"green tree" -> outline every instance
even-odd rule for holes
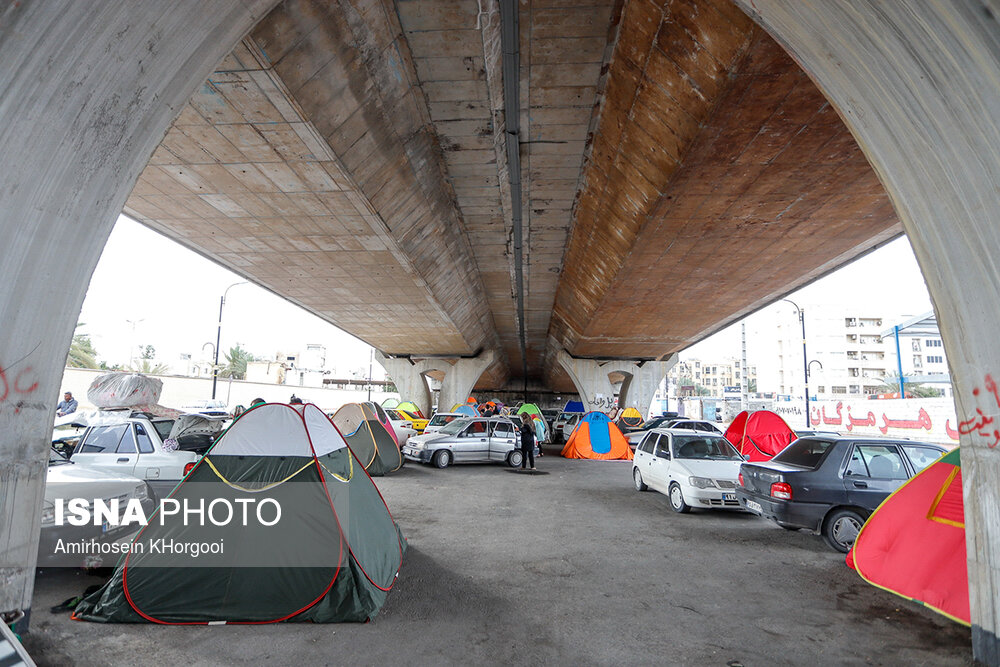
[[[65,365],[68,367],[79,368],[99,368],[97,357],[97,353],[88,334],[77,333],[73,337]],[[84,323],[77,323],[76,328],[84,326]]]
[[[748,379],[747,386],[747,393],[757,393],[757,379]]]
[[[712,393],[709,388],[697,383],[691,377],[682,377],[678,379],[678,387],[689,386],[695,386],[694,396],[708,396]]]
[[[155,359],[156,354],[155,347],[151,345],[141,346],[141,351],[140,358],[146,360],[151,360]]]
[[[248,362],[257,361],[257,358],[238,344],[230,348],[229,352],[225,353],[226,365],[219,372],[219,377],[238,379],[245,379]]]
[[[916,398],[928,398],[937,397],[942,395],[942,391],[930,387],[926,387],[918,383],[909,382],[904,379],[904,395],[911,395]],[[899,376],[897,373],[884,376],[881,380],[883,384],[878,389],[878,393],[898,393],[900,388]]]
[[[143,358],[130,365],[129,370],[140,373],[156,375],[163,374],[169,371],[169,366],[162,363],[156,363],[151,359]]]

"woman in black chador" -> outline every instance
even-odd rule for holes
[[[522,469],[525,469],[530,461],[530,469],[535,470],[533,450],[535,445],[535,434],[531,416],[526,413],[522,413],[521,417],[522,423],[520,427],[520,436],[522,455]]]

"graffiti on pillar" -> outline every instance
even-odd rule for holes
[[[972,436],[974,440],[978,439],[989,448],[994,450],[1000,442],[1000,430],[994,426],[995,417],[985,414],[981,408],[976,406],[976,414],[958,423],[958,434]],[[984,387],[991,396],[996,409],[1000,411],[1000,392],[996,383],[990,374],[986,374],[984,380]],[[983,391],[978,387],[974,387],[972,394],[978,399]]]
[[[613,396],[604,397],[606,396],[597,395],[592,403],[594,409],[601,410],[608,410],[617,407],[617,398]]]
[[[31,395],[38,389],[39,385],[32,366],[26,366],[20,369],[15,368],[20,361],[6,367],[0,364],[0,407],[13,401]],[[14,414],[19,413],[23,403],[19,400],[14,405]]]

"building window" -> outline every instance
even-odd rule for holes
[[[850,385],[849,388],[849,393],[852,394],[858,394],[860,393],[860,389],[858,385]]]
[[[927,360],[928,363],[943,363],[943,357],[941,356],[932,355],[928,355]]]
[[[821,385],[817,387],[817,393],[825,393],[825,386]]]
[[[919,339],[914,339],[912,342],[912,350],[917,352],[921,351],[921,344]]]
[[[942,341],[939,339],[928,339],[925,343],[927,347],[942,347]]]
[[[913,367],[916,368],[922,368],[922,359],[920,355],[914,355],[913,358]]]
[[[831,393],[836,394],[845,394],[847,393],[846,388],[845,386],[832,386],[831,389]]]

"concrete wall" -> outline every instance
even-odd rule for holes
[[[316,387],[305,387],[219,378],[216,398],[225,401],[231,412],[238,404],[248,407],[253,399],[259,397],[269,402],[287,402],[293,394],[307,402],[314,403],[327,412],[332,412],[347,403],[370,400],[380,403],[388,397],[399,398],[399,394],[372,390],[370,397],[367,390],[347,390]],[[164,383],[159,404],[177,409],[194,401],[208,399],[211,395],[212,377],[203,378],[168,376],[155,376]],[[106,371],[88,369],[66,368],[59,390],[59,401],[63,391],[72,391],[82,410],[93,409],[86,396],[87,389],[94,378]]]
[[[951,370],[962,437],[962,465],[974,652],[986,664],[1000,664],[1000,447],[1000,433],[995,424],[1000,415],[1000,393],[994,378],[1000,377],[1000,352],[996,333],[1000,328],[1000,224],[1000,22],[1000,2],[993,0],[954,2],[879,2],[872,0],[739,0],[740,5],[794,55],[839,111],[887,189],[912,245],[932,296]]]
[[[273,0],[190,0],[183,2],[133,2],[109,0],[98,3],[29,1],[5,4],[0,11],[0,149],[4,164],[0,187],[0,328],[0,592],[0,611],[30,608],[48,444],[66,353],[87,286],[104,244],[133,184],[175,115],[216,64],[271,6]]]

